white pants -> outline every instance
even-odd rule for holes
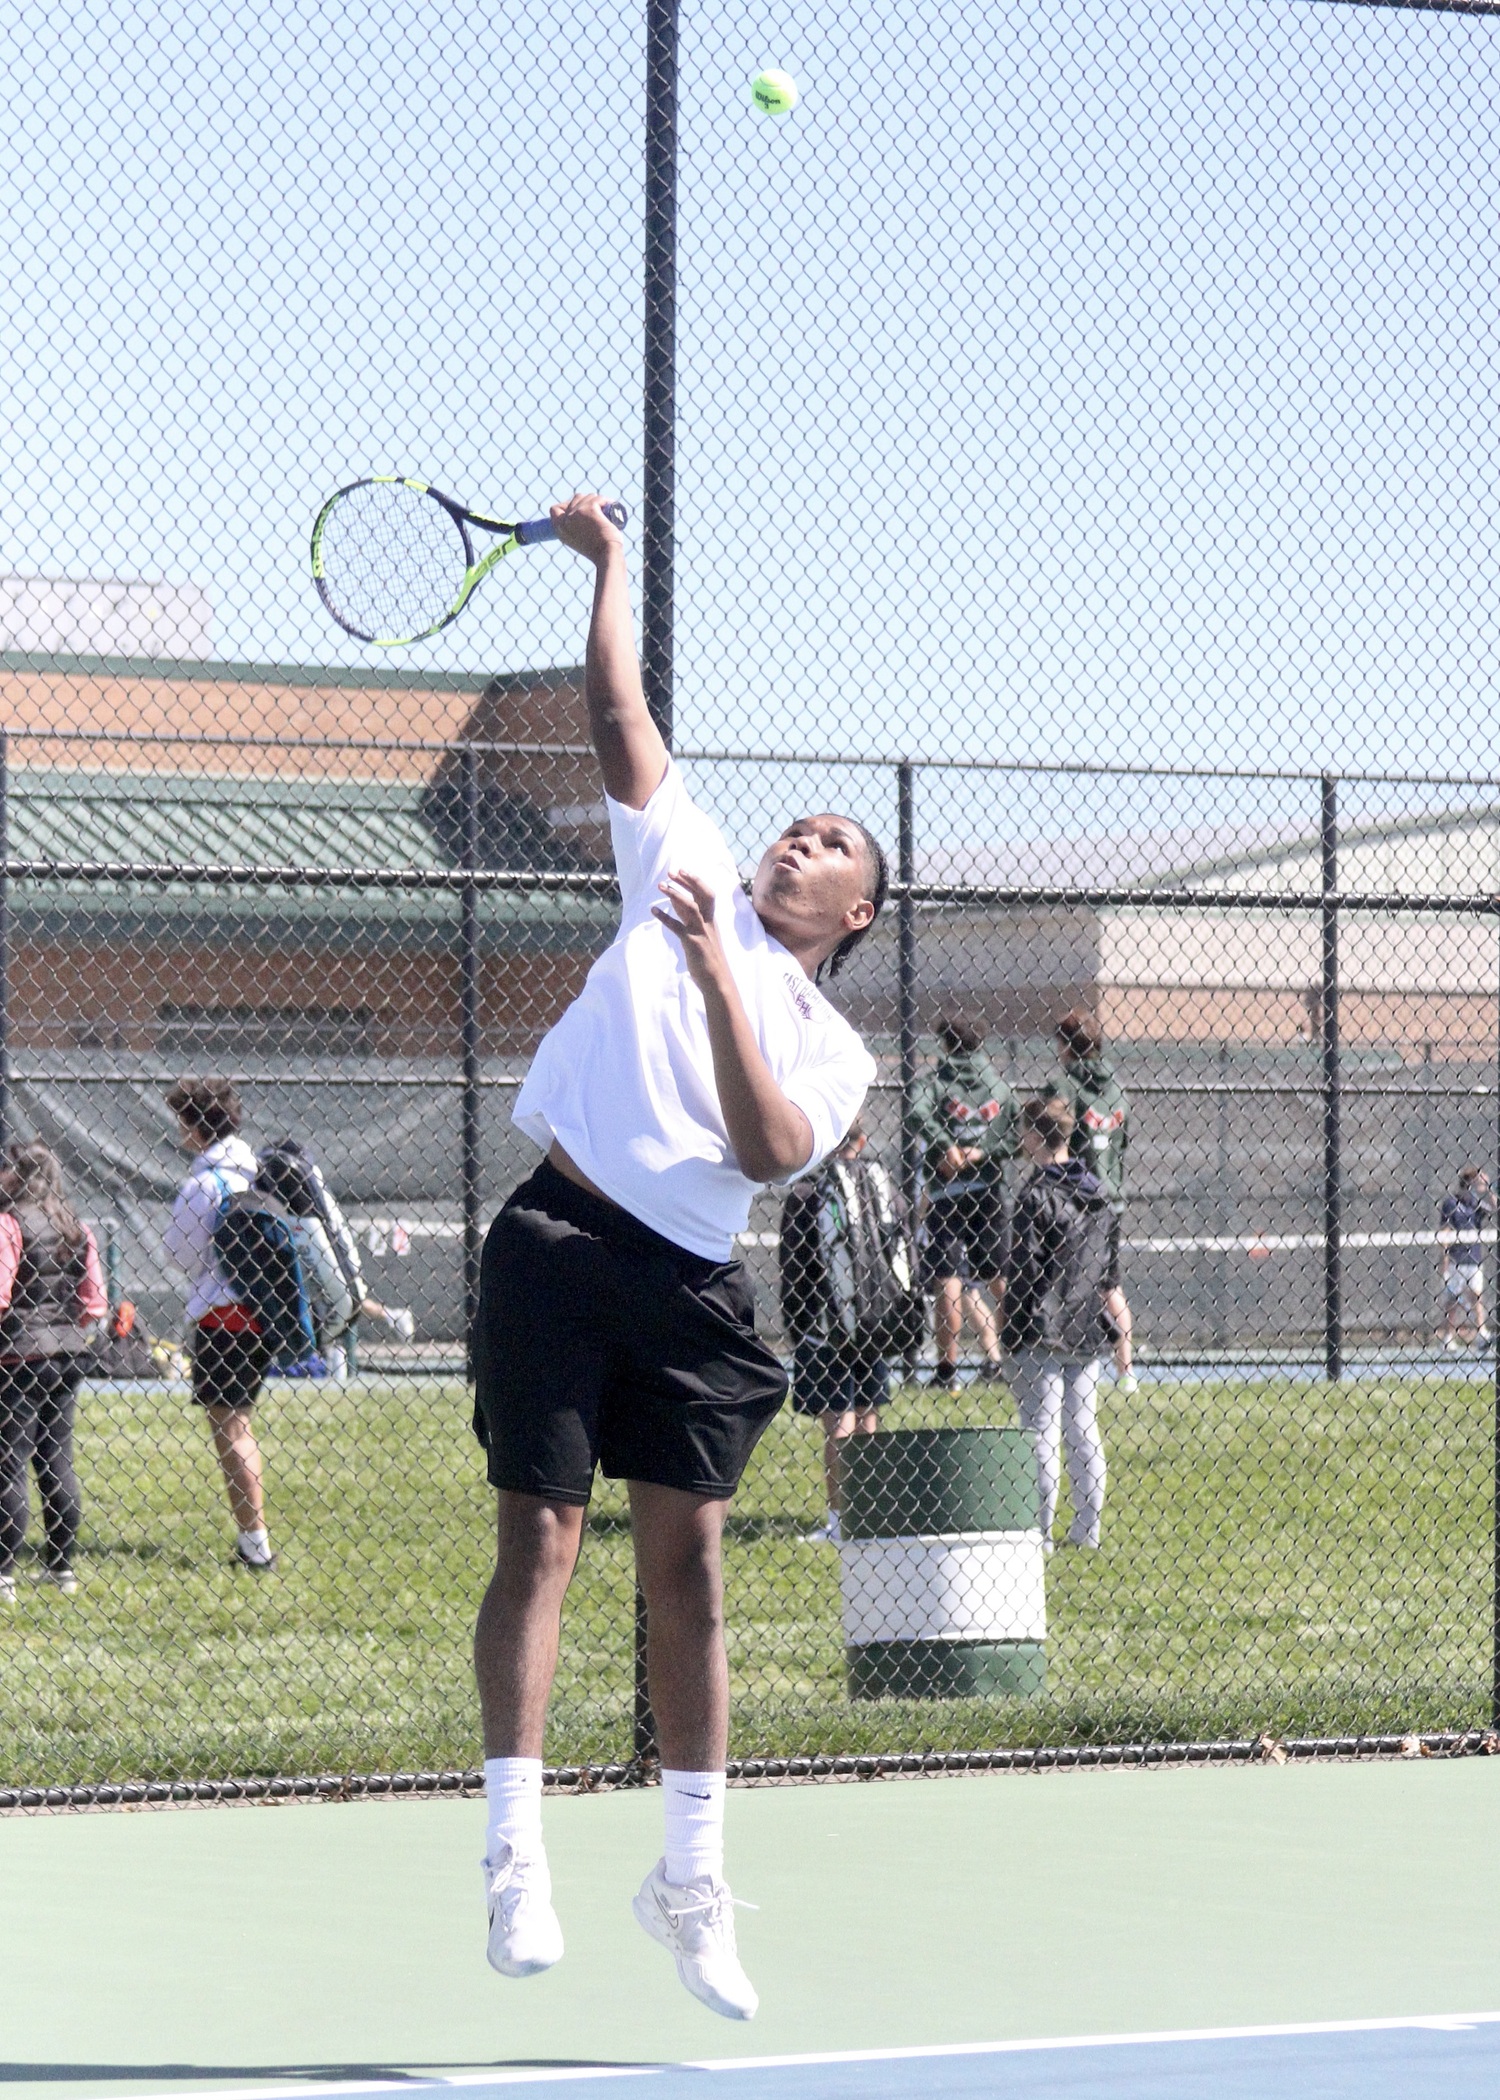
[[[1059,1490],[1059,1443],[1064,1444],[1074,1514],[1068,1537],[1070,1543],[1092,1547],[1098,1546],[1106,1481],[1106,1461],[1095,1415],[1099,1360],[1084,1364],[1063,1363],[1040,1351],[1021,1348],[1014,1353],[1011,1375],[1023,1429],[1034,1434],[1043,1538],[1050,1538]]]

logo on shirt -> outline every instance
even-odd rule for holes
[[[1112,1133],[1122,1127],[1125,1119],[1123,1109],[1117,1107],[1113,1111],[1105,1113],[1091,1107],[1084,1111],[1082,1120],[1085,1127],[1092,1133]]]
[[[784,979],[793,1003],[803,1018],[810,1021],[814,1015],[813,994],[805,982],[790,972],[785,972]]]
[[[1000,1112],[1000,1106],[997,1100],[992,1098],[981,1105],[978,1112],[981,1119],[986,1122],[990,1122],[996,1119]]]

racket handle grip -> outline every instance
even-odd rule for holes
[[[522,546],[530,546],[554,540],[558,537],[550,517],[521,523],[516,527],[517,541]],[[628,520],[628,513],[625,506],[612,500],[603,506],[605,516],[618,528],[623,530]]]

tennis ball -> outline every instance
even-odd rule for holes
[[[780,117],[788,113],[797,104],[799,92],[796,83],[787,72],[773,68],[768,68],[758,72],[751,83],[751,100],[761,113]]]

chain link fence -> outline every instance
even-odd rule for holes
[[[1482,1735],[1497,1719],[1497,1420],[1491,1199],[1500,1151],[1500,757],[1494,720],[1496,233],[1479,170],[1493,159],[1499,31],[1486,14],[1311,4],[883,8],[561,9],[483,28],[445,5],[149,14],[106,0],[80,11],[8,6],[13,100],[0,158],[12,269],[0,593],[0,1123],[51,1148],[100,1256],[51,1384],[1,1364],[3,1789],[466,1771],[478,1756],[467,1646],[493,1532],[465,1357],[484,1228],[536,1156],[509,1118],[530,1055],[612,936],[618,905],[582,698],[583,572],[556,549],[515,556],[444,633],[394,658],[337,632],[307,580],[306,530],[323,497],[363,472],[410,472],[507,516],[583,485],[628,503],[648,697],[743,865],[795,814],[848,810],[888,846],[892,904],[831,992],[878,1058],[862,1136],[811,1186],[759,1197],[742,1250],[795,1390],[759,1446],[726,1532],[734,1759],[750,1771],[1035,1749]],[[206,1074],[235,1080],[250,1144],[308,1147],[347,1225],[344,1310],[314,1304],[316,1361],[256,1403],[276,1576],[239,1568],[218,1457],[185,1380],[189,1289],[168,1226],[187,1168],[167,1091]],[[624,1487],[600,1481],[570,1601],[548,1755],[554,1767],[626,1770],[650,1748]],[[1106,1216],[1095,1331],[1040,1351],[1016,1326],[1017,1211],[1044,1163],[1021,1149],[1021,1105],[1063,1095]],[[750,108],[749,77],[784,64],[804,91],[784,121]]]

